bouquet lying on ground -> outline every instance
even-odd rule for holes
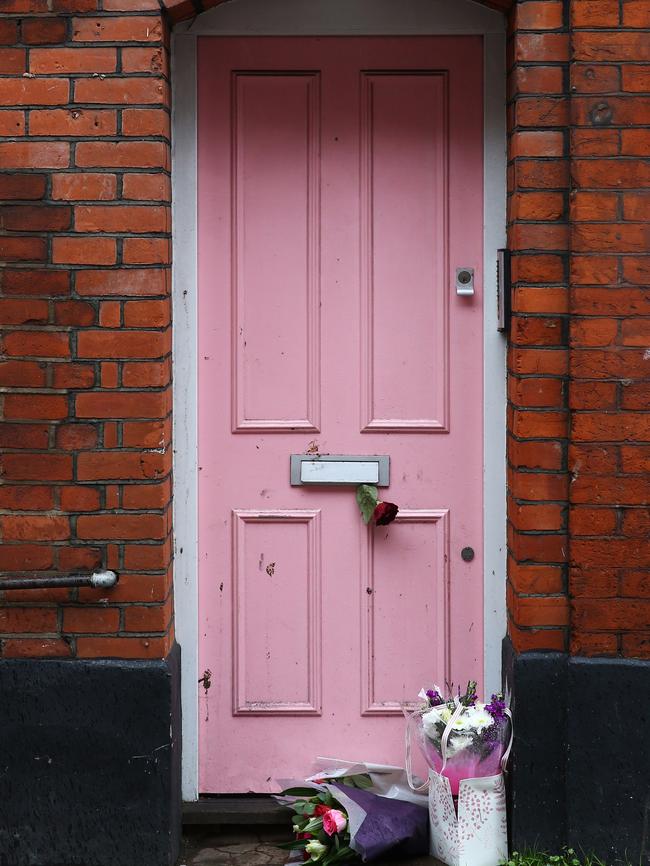
[[[493,694],[490,703],[479,702],[476,692],[476,682],[470,680],[464,695],[444,697],[440,687],[421,691],[419,697],[425,701],[412,715],[410,723],[416,727],[420,748],[429,766],[438,773],[449,779],[453,796],[458,796],[459,781],[468,778],[478,778],[497,775],[501,772],[501,761],[511,736],[512,727],[511,716],[502,694]]]
[[[350,846],[350,838],[348,817],[341,805],[328,790],[319,792],[309,789],[296,788],[283,791],[283,797],[296,797],[291,804],[293,812],[293,830],[296,837],[294,841],[278,846],[284,849],[302,851],[302,861],[311,860],[326,865],[359,860],[359,856]]]
[[[293,862],[309,861],[325,866],[347,862],[367,862],[389,852],[398,852],[406,856],[415,856],[428,853],[429,841],[428,810],[404,790],[405,800],[395,798],[395,786],[390,790],[391,796],[383,796],[370,790],[376,786],[370,773],[351,773],[344,776],[339,770],[335,776],[319,775],[317,781],[309,780],[284,790],[277,800],[292,809],[295,840],[279,846],[294,851]]]

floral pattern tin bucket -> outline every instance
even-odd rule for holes
[[[438,687],[419,694],[426,702],[408,716],[406,735],[406,760],[408,779],[414,791],[428,790],[431,839],[431,853],[450,866],[497,866],[507,859],[507,826],[504,773],[512,744],[513,730],[511,714],[501,695],[493,695],[490,704],[479,703],[476,694],[476,683],[470,682],[465,695],[444,700]],[[412,775],[411,744],[415,737],[429,768],[429,779],[421,785]]]
[[[452,797],[449,779],[430,769],[429,783],[430,853],[449,866],[498,866],[508,860],[507,827],[504,774],[461,780],[457,801]]]

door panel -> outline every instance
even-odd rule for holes
[[[479,37],[367,38],[204,38],[199,38],[199,325],[200,665],[211,672],[210,689],[201,688],[201,791],[277,791],[276,779],[305,775],[317,755],[395,763],[403,762],[403,721],[400,706],[434,678],[457,682],[481,675],[483,651],[482,526],[482,45]],[[391,484],[381,495],[400,506],[399,518],[388,527],[364,527],[352,488],[290,487],[290,453],[390,454]],[[474,267],[478,293],[471,299],[454,295],[455,269]],[[475,560],[464,563],[459,551],[474,547]]]
[[[409,675],[404,668],[412,664],[421,668],[421,660],[426,660],[430,671],[446,671],[449,653],[449,624],[447,616],[447,564],[449,552],[449,514],[447,510],[401,509],[394,527],[395,532],[375,531],[368,533],[362,572],[367,594],[361,644],[362,662],[363,714],[395,714],[402,718],[401,701],[414,699],[413,685],[409,696],[405,695]],[[395,575],[404,575],[408,581],[408,591],[404,591],[404,580],[395,580]],[[430,673],[421,683],[429,683],[434,675]],[[392,542],[399,531],[399,546]]]
[[[319,78],[317,74],[287,75],[235,73],[232,82],[233,182],[233,287],[236,317],[234,323],[236,430],[319,429],[319,364],[320,354],[318,321],[319,289],[318,257],[319,249]],[[279,381],[284,382],[281,389],[273,386]]]
[[[446,429],[448,390],[446,248],[446,196],[439,193],[445,188],[447,157],[445,76],[439,73],[417,74],[361,74],[361,228],[363,243],[361,254],[361,292],[366,310],[362,320],[366,326],[362,374],[367,390],[367,408],[364,429],[403,431],[414,429]],[[418,291],[404,291],[405,286],[418,286]]]
[[[320,617],[321,589],[319,511],[233,511],[233,579],[234,677],[233,712],[238,715],[287,713],[312,715],[320,713],[320,687],[322,675],[320,660]],[[263,550],[279,550],[290,552],[291,559],[282,561],[283,580],[274,580],[277,564],[273,561],[265,562]]]

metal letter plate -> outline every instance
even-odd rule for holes
[[[365,483],[380,486],[389,486],[389,456],[316,455],[294,454],[291,458],[291,486],[314,485],[356,485]]]
[[[334,461],[313,461],[301,461],[301,483],[332,483],[339,484],[350,483],[355,484],[363,483],[376,484],[379,479],[378,463]]]

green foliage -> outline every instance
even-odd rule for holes
[[[502,866],[631,866],[628,861],[617,860],[607,864],[599,858],[593,855],[577,853],[573,848],[564,848],[561,854],[550,854],[538,851],[514,852],[511,856]]]
[[[368,524],[372,518],[373,514],[378,502],[378,491],[377,486],[362,484],[357,487],[356,498],[365,524]]]
[[[294,840],[294,841],[283,843],[274,843],[274,847],[285,850],[303,849],[306,847],[308,840]]]
[[[345,847],[341,847],[334,853],[329,855],[327,859],[323,861],[324,866],[333,866],[333,864],[342,863],[358,862],[359,858],[359,855],[346,845]]]
[[[345,786],[356,788],[364,790],[368,790],[373,787],[373,783],[369,774],[357,774],[332,779],[331,781]]]
[[[293,812],[293,827],[296,834],[307,834],[308,838],[298,839],[276,845],[283,850],[295,850],[307,855],[311,863],[320,866],[334,866],[345,863],[360,863],[360,857],[350,846],[350,835],[347,823],[341,831],[329,835],[324,831],[322,814],[314,815],[317,806],[322,806],[342,812],[347,817],[341,805],[328,789],[322,789],[296,787],[284,790],[283,795],[297,798],[289,805]],[[339,783],[346,783],[353,787],[367,787],[368,776],[361,774],[334,780]]]

